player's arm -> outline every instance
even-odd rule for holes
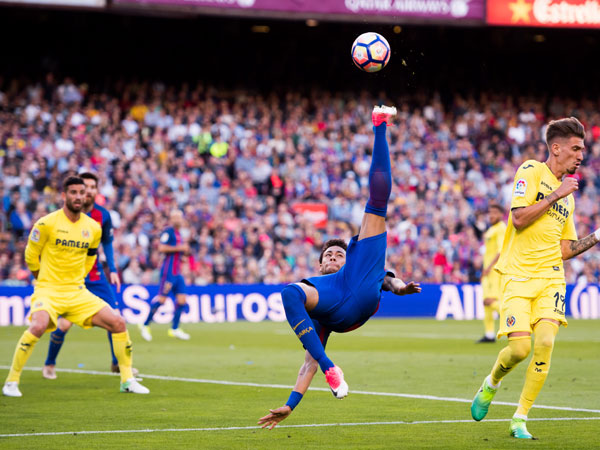
[[[396,295],[402,296],[403,295],[408,295],[421,292],[421,288],[419,283],[412,281],[407,284],[405,284],[402,280],[391,275],[391,272],[385,275],[382,285],[382,290],[391,292]]]
[[[572,258],[586,251],[595,245],[600,241],[598,235],[600,235],[600,229],[581,239],[577,240],[561,240],[561,251],[563,260],[567,260]]]
[[[600,242],[600,228],[594,232],[581,239],[577,239],[577,234],[574,219],[574,215],[572,212],[568,217],[563,230],[560,243],[561,247],[562,259],[567,260],[576,256],[586,251],[593,246]]]
[[[102,225],[102,237],[101,241],[109,272],[109,278],[111,283],[116,285],[117,292],[120,292],[120,288],[121,284],[114,261],[113,238],[113,229],[110,214],[107,214]]]
[[[595,245],[600,241],[600,228],[594,232],[581,239],[578,239],[573,212],[567,217],[565,225],[563,228],[560,242],[562,257],[563,260],[567,260],[576,256],[586,251]]]
[[[48,225],[43,221],[48,219],[42,218],[36,222],[30,233],[25,250],[25,261],[29,269],[32,273],[35,279],[37,279],[40,268],[40,258],[42,250],[48,238]]]
[[[517,230],[521,230],[529,226],[549,210],[558,200],[567,196],[578,189],[578,181],[572,177],[568,177],[563,180],[561,186],[538,202],[530,205],[522,207],[520,206],[512,207],[512,221],[514,226]]]
[[[262,428],[266,428],[273,429],[278,423],[282,421],[290,415],[295,407],[299,402],[308,389],[318,368],[318,363],[307,350],[305,357],[305,360],[299,371],[296,383],[290,396],[290,397],[284,406],[271,410],[269,414],[259,419],[258,424],[262,425]]]
[[[187,243],[183,243],[178,245],[169,245],[160,243],[159,246],[159,251],[163,253],[171,253],[182,252],[187,253],[189,249],[189,247]]]

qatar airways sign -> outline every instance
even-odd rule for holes
[[[542,27],[600,28],[600,0],[488,0],[487,7],[487,23],[495,25],[506,25]]]
[[[212,8],[214,13],[218,9],[231,11],[240,10],[253,11],[265,13],[273,12],[280,16],[284,13],[291,13],[301,17],[308,17],[312,15],[325,16],[329,15],[360,19],[365,15],[381,18],[388,16],[392,20],[402,17],[428,19],[447,19],[453,21],[467,20],[483,22],[485,0],[113,0],[114,4],[127,5],[137,5],[184,6],[202,8],[208,11]]]

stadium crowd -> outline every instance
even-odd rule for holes
[[[98,203],[109,209],[113,221],[116,263],[124,283],[157,284],[161,257],[158,251],[158,237],[167,224],[167,213],[174,208],[183,209],[187,223],[182,233],[192,248],[182,270],[188,284],[233,283],[287,283],[316,274],[321,243],[332,237],[350,238],[357,231],[368,194],[367,184],[372,138],[370,114],[374,104],[396,105],[400,110],[396,123],[388,129],[394,182],[388,215],[388,266],[404,279],[425,282],[478,282],[482,263],[482,233],[486,227],[486,205],[497,201],[508,210],[515,170],[525,159],[545,160],[544,125],[549,119],[574,115],[586,125],[586,160],[578,173],[581,189],[576,195],[576,224],[580,237],[599,227],[600,151],[600,116],[597,101],[556,98],[521,98],[485,93],[476,98],[458,96],[444,104],[439,97],[419,94],[394,99],[367,93],[290,92],[262,95],[242,90],[223,91],[202,84],[170,86],[160,83],[117,83],[108,90],[95,90],[68,78],[59,81],[50,73],[37,84],[0,79],[0,209],[0,283],[18,285],[32,282],[22,256],[29,230],[39,217],[60,207],[60,182],[67,173],[92,171],[101,177]],[[594,250],[566,263],[568,283],[584,275],[589,282],[599,282],[600,251]],[[315,203],[327,205],[327,224],[316,228],[312,215],[296,211],[296,203]]]

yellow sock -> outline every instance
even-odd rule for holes
[[[132,343],[129,337],[128,331],[118,333],[113,333],[112,335],[114,352],[119,364],[121,382],[124,382],[133,377],[132,368]]]
[[[550,368],[551,358],[555,337],[558,331],[559,325],[548,321],[541,321],[534,327],[534,350],[532,358],[526,372],[525,383],[520,398],[517,414],[527,416],[531,407],[538,395],[547,377]]]
[[[32,352],[35,345],[39,340],[39,338],[35,336],[27,330],[26,330],[18,341],[13,358],[12,363],[6,382],[19,382],[21,373],[28,359]]]
[[[501,379],[507,374],[520,362],[528,356],[531,348],[531,341],[530,336],[520,336],[511,340],[510,337],[508,346],[501,350],[495,363],[491,373],[491,380],[493,384],[497,386]]]
[[[488,337],[494,337],[494,317],[493,315],[494,311],[491,305],[489,306],[484,306],[484,319],[483,319],[485,334]]]

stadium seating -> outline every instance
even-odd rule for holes
[[[101,177],[99,202],[109,209],[114,220],[116,262],[125,283],[156,283],[159,264],[158,235],[166,223],[165,214],[174,207],[183,209],[189,224],[185,233],[194,252],[182,267],[188,283],[288,283],[315,273],[320,244],[334,235],[349,239],[357,230],[364,206],[372,139],[369,115],[375,100],[366,93],[354,97],[323,92],[258,95],[252,92],[222,92],[202,85],[179,88],[147,82],[115,86],[111,94],[95,92],[80,81],[66,79],[55,82],[51,76],[35,84],[21,84],[16,80],[5,80],[0,91],[0,189],[2,196],[0,220],[0,283],[19,285],[32,281],[22,258],[28,231],[37,218],[60,206],[58,187],[66,172],[94,171]],[[390,132],[394,186],[388,214],[389,241],[388,262],[400,277],[425,282],[478,282],[481,268],[481,234],[485,227],[485,208],[492,199],[508,208],[515,169],[525,159],[546,160],[543,123],[552,118],[575,114],[587,127],[587,157],[578,175],[582,188],[577,196],[576,222],[580,237],[599,227],[598,192],[600,185],[600,117],[591,104],[562,99],[513,98],[484,92],[479,98],[456,98],[449,104],[423,97],[384,100],[399,107],[399,119]],[[598,282],[600,251],[593,250],[568,263],[567,283],[584,275],[589,282]],[[328,221],[315,224],[305,204],[326,205]]]

